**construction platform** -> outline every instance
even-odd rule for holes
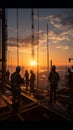
[[[73,121],[73,117],[72,113],[71,115],[67,113],[66,106],[63,104],[57,101],[56,104],[50,105],[49,102],[49,95],[47,91],[44,91],[40,90],[36,91],[34,95],[32,94],[30,95],[28,90],[26,94],[26,90],[25,90],[23,85],[21,88],[21,102],[19,107],[17,111],[14,111],[12,108],[12,94],[10,90],[10,86],[9,85],[5,85],[6,87],[6,93],[4,94],[0,93],[0,103],[1,101],[0,110],[0,121],[5,121],[7,120],[12,121],[16,120],[17,121],[28,121],[33,120],[37,121],[44,120],[64,120]],[[67,103],[67,100],[64,101]]]

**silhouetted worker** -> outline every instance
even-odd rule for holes
[[[72,69],[69,70],[69,83],[68,81],[69,85],[69,96],[72,97],[73,97],[73,67],[72,65]]]
[[[57,66],[53,65],[50,73],[48,77],[48,79],[50,82],[50,104],[51,106],[53,102],[56,103],[56,89],[58,85],[59,79],[60,81],[60,77],[58,73],[57,71],[56,73],[56,67]]]
[[[70,87],[70,78],[71,68],[69,66],[66,74],[66,85],[69,89]]]
[[[69,74],[69,99],[73,100],[73,65],[72,68]],[[70,112],[73,111],[73,104],[70,104],[69,102],[67,110]],[[72,114],[73,114],[73,113],[72,112]]]
[[[35,73],[34,75],[33,70],[30,70],[30,75],[31,73],[30,77],[30,81],[29,79],[30,83],[30,93],[33,93],[34,95],[34,90],[35,78]]]
[[[8,83],[10,74],[9,70],[7,70],[5,76],[6,76],[6,80]]]
[[[25,72],[24,76],[26,88],[26,93],[28,91],[29,81],[29,74],[27,70],[25,70]]]
[[[22,67],[18,66],[17,65],[16,70],[15,72],[11,74],[11,87],[13,95],[13,100],[12,98],[13,104],[12,102],[13,106],[13,109],[16,110],[17,110],[18,106],[20,105],[21,97],[21,90],[20,85],[24,83],[24,79],[21,77],[20,72],[21,68]]]

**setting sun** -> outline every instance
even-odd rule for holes
[[[30,66],[36,66],[37,65],[36,61],[32,60],[31,62],[30,60]]]

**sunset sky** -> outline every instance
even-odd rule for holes
[[[73,9],[67,8],[63,9],[65,8],[39,8],[39,65],[44,66],[48,65],[47,64],[47,23],[48,25],[48,36],[49,54],[49,64],[51,59],[54,65],[68,65],[73,64],[73,62],[72,60],[69,64],[68,57],[73,58]],[[18,46],[19,58],[19,64],[23,66],[28,66],[32,65],[30,63],[32,60],[32,20],[32,9],[30,8],[18,8],[18,42],[19,48]],[[8,39],[7,44],[8,42],[7,51],[7,63],[13,65],[17,65],[17,9],[15,8],[9,9],[8,7],[7,12],[7,19]],[[38,35],[38,8],[33,8],[34,14],[34,57],[36,64],[37,62],[37,53]]]

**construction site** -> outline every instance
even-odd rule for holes
[[[37,41],[37,50],[36,48],[34,52],[34,19],[33,15],[34,15],[33,9],[31,9],[31,28],[31,34],[32,34],[30,39],[32,39],[31,45],[31,56],[33,60],[35,56],[34,56],[36,52],[37,66],[36,68],[32,67],[31,68],[35,70],[37,79],[36,81],[36,85],[34,95],[32,93],[30,97],[30,90],[29,88],[26,94],[26,89],[25,84],[21,84],[21,103],[19,107],[17,112],[14,112],[12,106],[12,96],[10,80],[9,82],[6,82],[5,75],[6,72],[9,68],[8,63],[9,63],[13,64],[15,61],[13,61],[12,55],[15,55],[15,51],[14,54],[12,52],[9,58],[8,52],[9,53],[10,53],[8,50],[8,44],[9,46],[8,39],[8,34],[7,15],[7,9],[3,8],[0,8],[0,121],[23,121],[21,122],[30,121],[48,121],[52,120],[69,121],[73,121],[73,108],[71,112],[69,112],[68,113],[67,108],[70,103],[73,107],[73,99],[70,99],[69,96],[69,88],[65,86],[60,88],[56,91],[56,104],[50,105],[49,102],[49,89],[42,89],[38,86],[41,84],[39,80],[39,41],[39,21],[38,21],[37,30],[37,35],[36,33]],[[16,62],[15,66],[18,65],[22,65],[22,68],[25,69],[27,68],[23,67],[23,55],[22,55],[19,60],[19,49],[18,41],[20,45],[19,32],[19,24],[20,20],[18,23],[18,9],[16,9],[16,17],[17,21],[16,25],[17,27],[16,46],[17,48],[16,53]],[[50,68],[52,65],[52,61],[49,62],[49,57],[48,38],[48,34],[46,38],[47,40],[47,55],[46,62],[48,71],[49,73]],[[72,58],[68,58],[69,62],[72,62],[73,59]],[[39,20],[39,10],[37,14],[38,16],[38,20]],[[48,31],[48,24],[47,26],[47,33]],[[23,31],[22,34],[20,34],[24,36]],[[22,17],[23,17],[21,14],[19,15]],[[22,61],[20,61],[21,57],[22,59]],[[22,31],[23,25],[21,28]],[[29,68],[28,64],[27,67]],[[23,38],[21,37],[20,37],[21,39]],[[7,60],[9,59],[10,61]],[[44,80],[43,83],[45,82]],[[26,21],[25,22],[26,24]],[[22,22],[21,24],[22,25]],[[28,27],[29,29],[29,26]],[[26,41],[27,43],[27,40]],[[22,47],[23,49],[23,46]],[[12,70],[11,71],[12,73]]]

